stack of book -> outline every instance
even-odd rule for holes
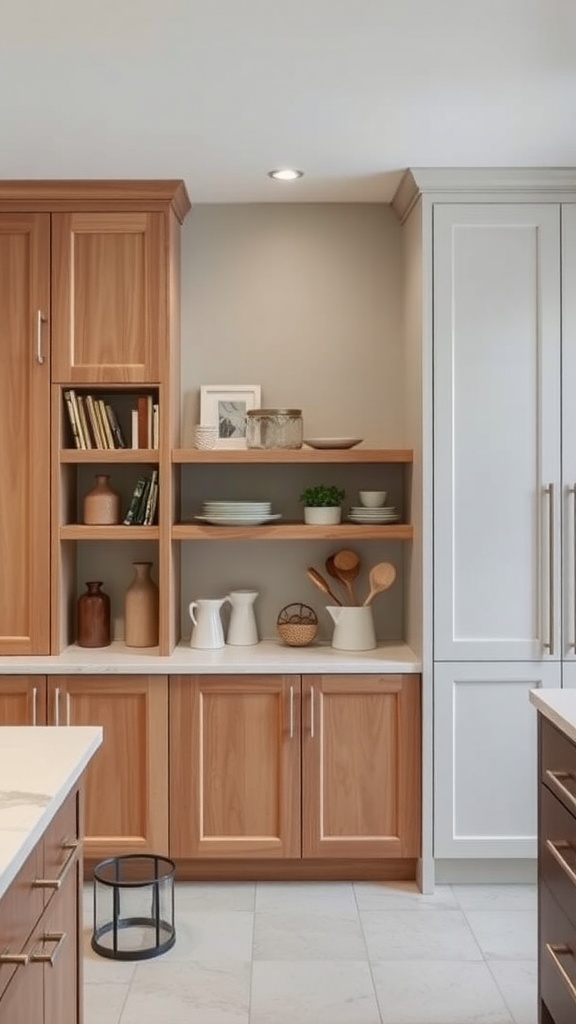
[[[131,414],[131,443],[133,449],[158,449],[158,430],[159,408],[158,403],[154,401],[152,395],[146,395],[138,396],[136,405]]]
[[[90,394],[78,394],[73,388],[63,392],[76,449],[119,449],[127,447],[119,422],[113,407],[102,399]]]
[[[158,470],[153,470],[151,476],[143,476],[139,478],[135,486],[126,515],[123,521],[123,525],[153,525],[156,513],[158,494]]]

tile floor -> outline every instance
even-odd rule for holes
[[[92,915],[91,886],[86,886],[84,983],[86,1024],[537,1024],[536,993],[536,888],[528,885],[439,885],[433,895],[423,896],[410,883],[258,883],[181,883],[176,886],[176,945],[158,958],[137,963],[105,960],[93,953],[90,947]]]

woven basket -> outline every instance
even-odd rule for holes
[[[277,625],[278,633],[284,643],[290,646],[304,646],[312,642],[317,635],[318,627],[318,623],[282,623]]]

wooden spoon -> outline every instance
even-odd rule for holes
[[[342,603],[332,591],[323,576],[313,567],[308,567],[306,571],[309,578],[318,588],[331,597],[335,604],[342,606]]]
[[[343,586],[343,581],[339,573],[335,567],[334,563],[335,555],[330,555],[325,562],[325,566],[326,570],[331,577],[338,580]]]
[[[396,575],[396,571],[392,563],[378,563],[371,568],[369,574],[370,591],[367,597],[363,603],[363,606],[367,606],[377,594],[389,588],[395,580]]]
[[[345,586],[348,592],[351,604],[356,606],[358,602],[355,595],[353,587],[353,582],[359,574],[360,568],[360,557],[354,552],[347,549],[342,549],[334,554],[334,568],[337,576]]]

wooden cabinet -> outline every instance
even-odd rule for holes
[[[0,490],[0,549],[2,553],[2,585],[0,593],[0,655],[44,654],[49,652],[50,618],[50,447],[49,434],[50,410],[50,340],[46,322],[50,314],[50,221],[46,213],[0,213],[0,434],[0,464],[2,468],[2,486]]]
[[[180,858],[414,858],[420,853],[420,715],[419,676],[177,676],[170,680],[171,823],[170,853]]]
[[[570,1024],[574,1019],[574,1003],[576,996],[576,960],[574,954],[576,943],[576,876],[574,872],[574,859],[576,848],[576,796],[574,788],[574,777],[576,769],[576,745],[540,713],[538,717],[539,741],[539,848],[538,852],[539,944],[539,1006],[542,1024]]]
[[[81,960],[81,863],[79,794],[77,790],[69,796],[0,902],[0,931],[3,947],[0,953],[0,1024],[80,1024],[82,1017],[82,994],[80,982]]]
[[[0,678],[0,726],[17,725],[40,725],[46,723],[46,680],[45,676],[3,675]]]
[[[151,852],[163,855],[168,852],[168,686],[165,676],[52,676],[48,683],[48,704],[55,725],[103,725],[103,743],[86,770],[85,781],[85,857],[91,859],[128,853]]]

